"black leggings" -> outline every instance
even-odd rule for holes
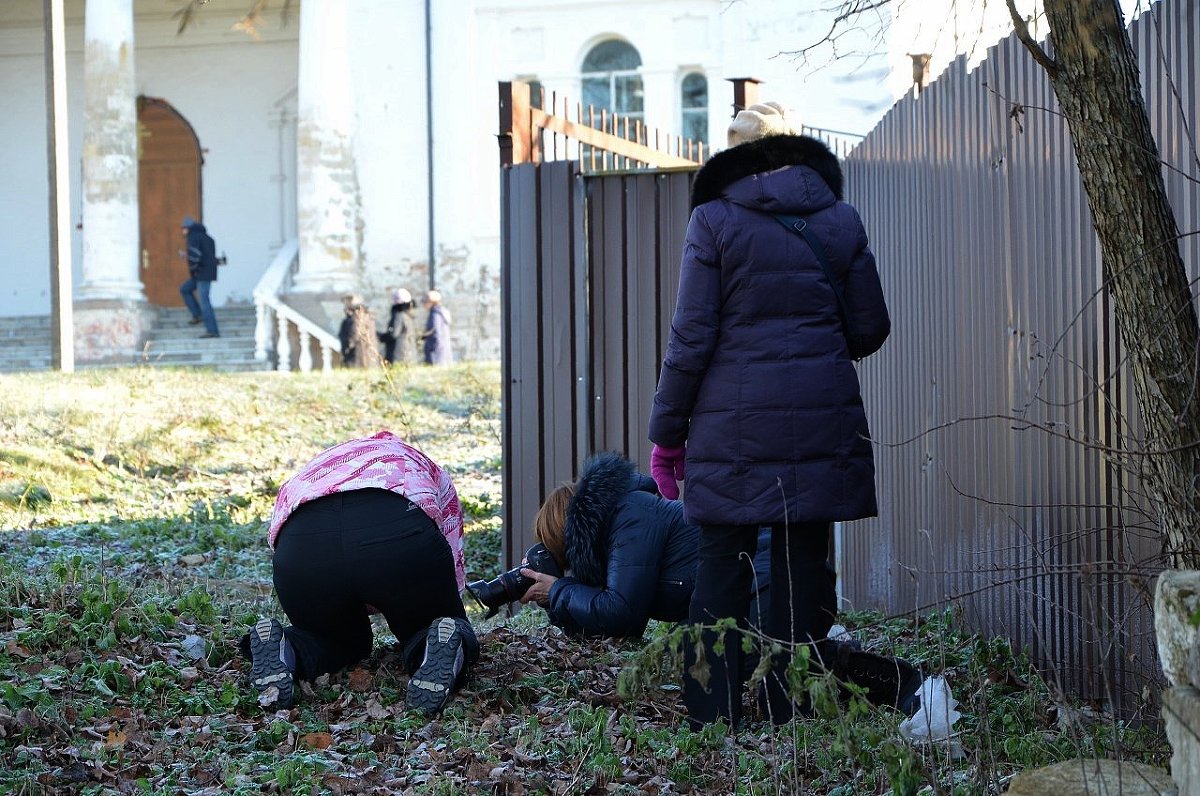
[[[468,663],[478,656],[478,647],[459,595],[451,549],[434,522],[416,505],[401,495],[382,489],[359,489],[327,496],[301,504],[286,520],[279,535],[273,563],[273,579],[279,602],[293,625],[284,630],[296,653],[298,679],[307,680],[345,668],[370,656],[373,640],[368,605],[380,611],[405,651],[405,662],[411,673],[421,662],[426,632],[435,618],[455,617],[464,633],[464,649]]]

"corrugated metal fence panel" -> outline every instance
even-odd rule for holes
[[[596,416],[591,451],[614,450],[627,454],[642,470],[648,470],[650,446],[646,435],[651,407],[677,289],[682,242],[689,213],[690,188],[694,170],[647,173],[623,173],[587,176],[587,221],[588,225],[592,340],[591,392]]]
[[[969,73],[961,59],[919,97],[902,99],[846,162],[849,199],[860,209],[878,259],[894,322],[892,340],[860,370],[877,449],[880,518],[848,526],[844,535],[844,594],[852,604],[897,612],[955,601],[973,627],[1010,638],[1063,677],[1063,687],[1126,709],[1137,707],[1139,685],[1158,674],[1144,588],[1126,573],[1153,565],[1160,548],[1157,537],[1139,506],[1136,478],[1114,466],[1096,446],[1118,447],[1137,433],[1136,410],[1102,279],[1098,248],[1067,130],[1045,75],[1014,38],[992,49],[986,62]],[[1185,232],[1198,230],[1195,151],[1183,120],[1197,119],[1195,44],[1199,30],[1195,3],[1160,4],[1136,21],[1131,32],[1139,56],[1152,120],[1164,159],[1185,174],[1168,173],[1167,186]],[[1194,235],[1183,240],[1182,251],[1194,273],[1199,242]]]
[[[573,479],[587,454],[604,450],[621,451],[647,470],[650,446],[645,433],[674,302],[693,171],[634,172],[583,176],[576,163],[564,161],[509,167],[502,171],[504,328],[503,399],[505,514],[503,566],[513,566],[532,542],[532,523],[542,499],[556,484]]]
[[[582,347],[580,336],[587,303],[582,288],[586,269],[580,237],[582,231],[581,184],[577,163],[566,161],[541,165],[525,164],[502,170],[503,241],[502,290],[504,351],[502,401],[504,463],[503,467],[505,527],[502,555],[505,568],[514,565],[533,541],[532,523],[543,497],[560,481],[572,477],[588,425],[587,408],[577,375]]]

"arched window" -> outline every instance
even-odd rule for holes
[[[691,72],[684,77],[681,84],[681,133],[684,138],[708,144],[708,93],[707,78],[700,72]]]
[[[582,103],[584,107],[593,106],[598,110],[607,109],[631,118],[642,118],[644,109],[644,96],[642,80],[638,71],[641,64],[640,56],[635,48],[625,42],[617,40],[606,40],[591,48],[583,62],[581,78]]]

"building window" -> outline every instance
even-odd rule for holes
[[[623,41],[608,40],[598,44],[589,51],[582,64],[581,85],[582,102],[584,107],[593,106],[597,111],[602,110],[619,113],[629,118],[642,119],[644,110],[644,96],[642,80],[638,71],[641,64],[640,56],[635,48]]]
[[[681,133],[683,137],[708,145],[708,92],[707,79],[702,73],[692,72],[685,76],[681,84]]]

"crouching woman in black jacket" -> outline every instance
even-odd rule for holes
[[[682,503],[661,497],[653,479],[638,472],[628,459],[617,453],[600,453],[586,461],[577,482],[557,487],[544,502],[535,521],[535,537],[549,550],[566,575],[561,579],[525,568],[521,573],[535,581],[520,602],[536,602],[547,610],[551,622],[569,634],[615,637],[641,637],[650,619],[675,622],[686,620],[696,575],[699,528],[685,521]],[[766,588],[769,569],[769,535],[755,559],[755,592]]]
[[[638,472],[627,458],[615,453],[601,453],[586,461],[578,481],[558,487],[547,497],[535,520],[535,536],[550,552],[565,575],[559,578],[524,567],[520,573],[534,581],[520,602],[536,602],[547,610],[551,622],[569,634],[614,637],[641,637],[650,619],[674,622],[687,621],[698,566],[700,529],[685,520],[682,502],[662,498],[653,479]],[[922,677],[910,663],[861,650],[857,643],[825,639],[814,645],[818,656],[835,676],[863,687],[871,703],[895,707],[910,715],[919,707],[917,693]],[[753,585],[749,627],[760,628],[760,609],[769,606],[771,527],[760,528],[753,564]],[[758,657],[751,654],[742,669],[748,677]],[[834,573],[828,570],[832,588]]]

